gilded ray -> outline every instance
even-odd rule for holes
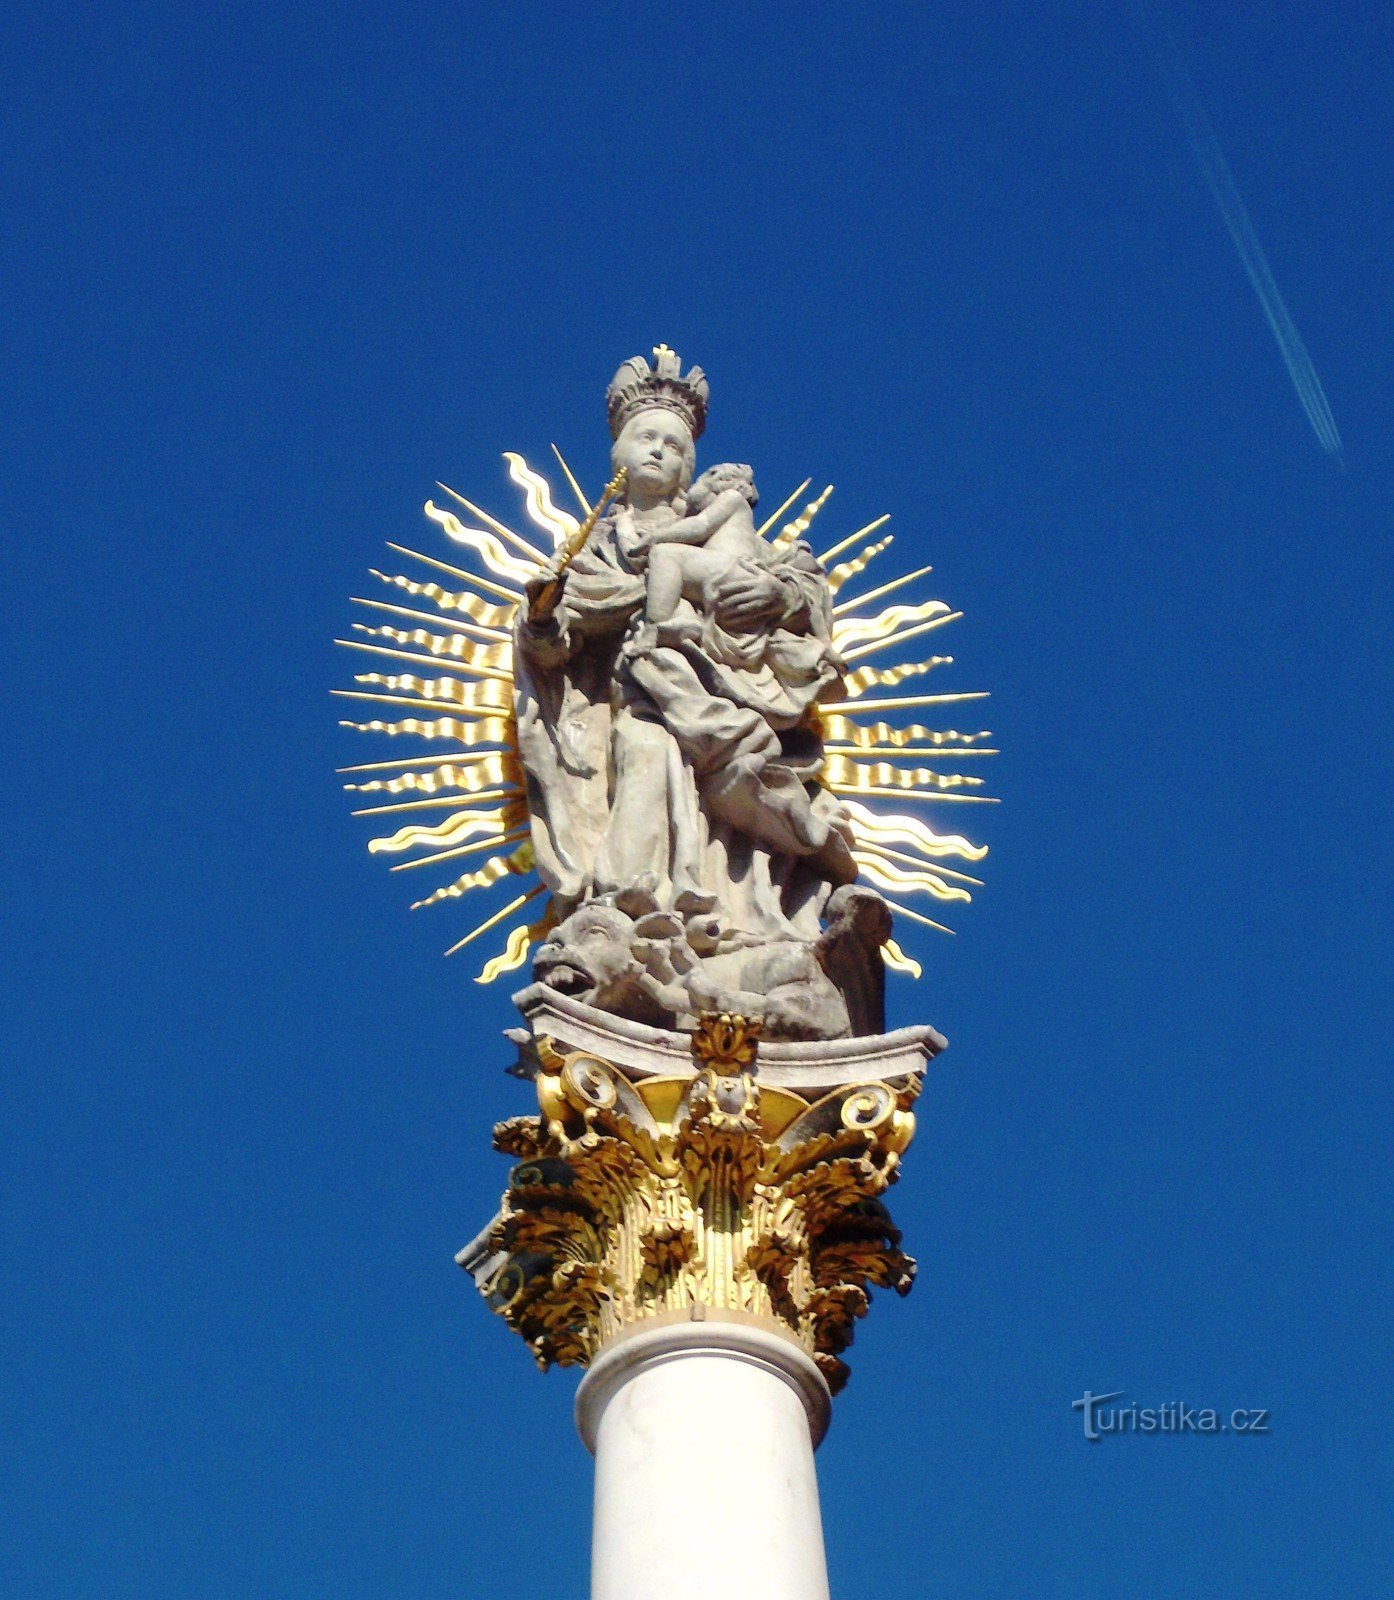
[[[903,626],[950,613],[950,606],[939,600],[930,600],[912,605],[896,604],[870,616],[856,616],[833,621],[832,640],[834,648],[845,655],[850,648],[866,641],[887,639]]]
[[[913,856],[879,843],[873,843],[863,838],[858,841],[854,851],[886,858],[922,871],[926,865],[924,859]],[[978,887],[983,887],[983,880],[944,866],[937,860],[933,866],[934,875]]]
[[[412,793],[433,794],[442,790],[472,792],[505,783],[518,784],[522,776],[522,770],[515,756],[500,753],[477,756],[467,764],[446,763],[426,772],[409,771],[391,779],[377,779],[362,783],[344,785],[345,791],[361,793]]]
[[[488,961],[474,981],[478,984],[487,985],[506,972],[516,970],[523,965],[531,945],[545,938],[557,921],[553,902],[549,899],[544,915],[532,924],[513,930],[503,952]]]
[[[405,689],[422,697],[419,703],[428,705],[435,701],[446,702],[462,708],[476,707],[498,711],[511,709],[511,675],[492,674],[484,681],[469,683],[450,677],[427,680],[408,674],[369,674],[355,675],[355,682],[374,684],[392,690]]]
[[[525,583],[537,573],[540,562],[535,560],[524,560],[510,554],[501,542],[483,530],[466,528],[453,513],[439,509],[429,499],[424,507],[426,515],[439,524],[449,538],[475,551],[493,573],[513,580],[519,584]]]
[[[994,797],[961,794],[954,792],[927,792],[922,788],[901,788],[894,786],[865,787],[861,785],[830,781],[826,786],[830,791],[840,796],[885,797],[927,803],[936,802],[950,803],[998,804],[998,800]]]
[[[884,961],[888,969],[907,975],[913,979],[920,979],[923,969],[919,962],[906,955],[894,939],[887,938],[882,947]]]
[[[474,981],[479,984],[489,984],[505,972],[515,970],[523,965],[533,941],[532,927],[526,926],[514,930],[510,933],[504,952],[488,961]]]
[[[975,846],[962,835],[942,835],[934,833],[927,825],[915,817],[877,812],[851,799],[843,801],[843,808],[852,822],[859,843],[863,840],[891,845],[909,845],[931,859],[949,856],[971,861],[979,861],[987,855],[987,846]]]
[[[412,652],[337,638],[334,643],[343,647],[424,666],[449,665],[459,672],[502,681],[512,684],[512,670],[479,665],[467,660],[452,658],[446,663]],[[355,681],[377,681],[364,677],[356,677]]]
[[[861,645],[845,652],[845,659],[850,662],[888,648],[896,647],[914,638],[960,619],[964,614],[960,611],[950,611],[945,614],[890,635]]]
[[[501,641],[479,642],[463,635],[439,635],[424,629],[402,629],[387,625],[373,627],[355,623],[352,628],[368,637],[389,639],[399,644],[416,646],[426,649],[433,656],[483,670],[501,669],[512,678],[513,642],[505,636]]]
[[[442,808],[462,805],[461,795],[455,795],[394,803],[371,807],[355,809],[351,814],[355,816],[367,816]],[[470,798],[476,801],[503,799],[523,803],[523,791],[515,786],[505,785],[472,793]]]
[[[529,467],[524,458],[514,452],[504,452],[504,458],[509,464],[509,475],[513,482],[524,490],[526,511],[530,518],[551,537],[554,548],[559,547],[564,540],[576,533],[580,525],[577,519],[557,508],[552,501],[550,485],[542,476]]]
[[[400,829],[391,836],[370,840],[368,847],[370,853],[395,853],[418,847],[455,846],[485,833],[496,839],[507,832],[512,820],[513,807],[506,806],[495,809],[462,811],[435,826],[409,825]]]
[[[427,623],[433,626],[447,626],[469,636],[489,642],[503,642],[511,637],[503,628],[486,627],[450,616],[443,616],[393,604],[354,596],[351,603],[381,612]]]
[[[942,790],[981,786],[984,781],[981,777],[952,773],[939,773],[927,768],[901,769],[882,762],[866,763],[836,754],[825,755],[824,776],[829,786],[849,786],[855,789],[870,790],[874,788],[913,790],[928,788]]]
[[[330,694],[337,697],[366,701],[386,703],[408,707],[431,710],[439,709],[439,702],[426,699],[419,699],[398,695],[359,691],[331,690]],[[472,706],[461,702],[455,702],[455,709],[463,711],[467,714],[472,714]],[[354,681],[368,681],[378,675],[367,675]]]
[[[523,554],[538,564],[544,563],[546,559],[544,552],[497,519],[439,480],[437,486],[463,506],[475,517],[486,524],[498,537],[511,544]]]
[[[928,565],[912,571],[877,587],[862,595],[853,597],[834,606],[833,613],[835,617],[852,611],[911,583],[933,571],[933,567]]]
[[[873,559],[889,547],[894,541],[894,535],[887,535],[882,539],[868,546],[862,554],[831,569],[827,574],[830,590],[835,594],[845,582],[865,569]]]
[[[446,591],[433,583],[420,584],[401,575],[387,575],[376,569],[368,569],[382,581],[405,589],[414,595],[427,595],[444,610],[459,609],[485,625],[506,626],[515,614],[522,597],[519,590],[495,583],[478,575],[433,560],[409,549],[389,542],[388,548],[415,558],[465,582],[482,593],[496,596],[506,604],[485,608],[495,615],[481,615],[474,607],[480,604],[474,597],[463,593]]]
[[[889,668],[879,669],[868,667],[861,667],[845,675],[844,685],[848,693],[855,698],[871,687],[893,687],[910,678],[924,674],[938,666],[951,664],[954,658],[945,656],[934,656],[918,662],[903,663]]]
[[[583,490],[557,446],[553,443],[550,447],[579,504],[584,516],[588,516],[593,509]]]
[[[824,567],[830,559],[848,549],[865,537],[886,524],[890,519],[890,514],[884,514],[851,533],[817,558]]]
[[[903,759],[943,758],[950,755],[956,758],[982,756],[994,756],[1000,754],[999,749],[979,746],[909,746],[898,748],[886,746],[826,743],[823,748],[827,754],[866,756],[874,756],[878,758]]]
[[[819,512],[834,492],[833,486],[828,484],[819,496],[808,504],[798,518],[783,527],[772,543],[779,545],[792,544],[806,533]]]
[[[412,903],[410,909],[419,909],[451,899],[460,898],[472,890],[490,887],[509,874],[530,870],[530,866],[519,866],[514,863],[512,856],[501,855],[490,858],[478,869],[464,874],[452,883],[434,891],[423,899]]]
[[[944,933],[952,935],[954,930],[914,910],[887,899],[886,903],[894,912],[922,925],[932,928]]]
[[[918,740],[937,746],[953,741],[965,744],[992,737],[991,733],[985,730],[974,733],[964,733],[957,730],[934,730],[917,723],[900,729],[882,721],[865,726],[846,716],[830,715],[823,718],[824,737],[831,741],[841,740],[865,750],[879,744],[903,746]]]
[[[853,856],[867,879],[880,887],[894,891],[925,892],[941,900],[969,902],[972,896],[967,890],[950,884],[942,877],[926,870],[906,871],[894,863],[868,853],[854,851]]]
[[[780,518],[809,486],[812,480],[807,477],[787,498],[778,508],[757,530],[758,535],[763,538]]]
[[[491,834],[461,846],[395,864],[388,869],[395,873],[422,867],[434,866],[442,862],[487,849],[496,849],[505,844],[524,842],[530,838],[530,827],[525,827],[517,830],[500,834]]]
[[[420,701],[411,703],[427,705],[446,703],[463,708],[469,707],[468,690],[480,686],[455,677],[444,677],[428,680],[409,674],[391,674],[370,673],[354,675],[354,682],[374,685],[381,689],[397,691],[405,689],[421,696]]]
[[[468,746],[486,743],[504,742],[512,746],[515,742],[516,729],[511,717],[481,716],[467,723],[451,717],[427,720],[411,718],[386,723],[375,719],[365,722],[340,721],[340,726],[362,732],[379,733],[392,737],[411,735],[429,740],[450,739]],[[424,759],[440,759],[433,755]]]
[[[973,691],[933,695],[901,697],[860,702],[854,701],[828,703],[820,708],[824,712],[853,712],[864,714],[869,711],[899,709],[922,705],[947,704],[989,697],[987,691]]]
[[[449,761],[466,763],[487,760],[490,756],[510,754],[508,750],[435,752],[416,756],[345,766],[335,770],[340,775],[360,772],[398,770],[431,765]],[[340,724],[347,727],[352,724]]]
[[[495,926],[506,919],[535,897],[544,892],[546,885],[541,884],[519,896],[479,925],[449,948],[444,954],[452,955]]]

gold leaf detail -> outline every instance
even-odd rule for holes
[[[922,976],[922,967],[919,962],[906,955],[894,939],[887,938],[882,947],[884,962],[889,969],[906,975],[917,980]]]
[[[426,515],[439,525],[450,539],[471,549],[482,559],[488,568],[502,578],[523,584],[538,572],[538,562],[512,555],[500,539],[483,530],[465,527],[454,514],[437,507],[429,499],[424,507]]]
[[[887,535],[883,538],[871,544],[857,557],[833,567],[828,573],[829,586],[833,593],[837,592],[845,582],[865,569],[875,557],[889,547],[894,541],[894,535]]]
[[[906,663],[882,669],[861,666],[845,676],[844,683],[850,697],[855,698],[871,687],[893,687],[910,678],[925,674],[937,666],[951,664],[954,658],[947,656],[933,656],[922,661]]]
[[[419,582],[400,575],[388,575],[376,569],[370,569],[372,574],[386,584],[400,588],[410,595],[429,599],[444,612],[458,611],[484,627],[507,628],[516,616],[517,607],[515,603],[491,604],[468,592],[448,591],[433,582]]]
[[[833,624],[832,641],[835,649],[842,652],[863,641],[882,639],[904,626],[948,614],[951,608],[943,601],[930,600],[915,605],[895,604],[869,617],[848,616],[836,619]]]

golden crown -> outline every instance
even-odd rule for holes
[[[619,369],[606,392],[607,414],[612,438],[617,438],[625,423],[640,410],[655,408],[668,409],[683,418],[695,441],[705,429],[709,387],[701,367],[694,366],[683,376],[679,356],[663,343],[653,349],[653,366],[641,356],[630,358]]]

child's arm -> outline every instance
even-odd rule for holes
[[[739,490],[728,489],[720,492],[704,510],[678,519],[653,532],[648,539],[648,545],[664,543],[702,544],[718,528],[737,512],[747,508],[747,502]]]

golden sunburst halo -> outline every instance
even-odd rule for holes
[[[519,968],[556,921],[550,896],[537,878],[513,707],[513,626],[525,583],[583,525],[555,503],[550,484],[514,451],[503,455],[538,542],[524,537],[452,489],[437,485],[472,521],[427,500],[425,514],[470,568],[394,543],[388,547],[416,564],[403,574],[369,569],[391,598],[352,597],[375,621],[353,623],[354,638],[335,642],[394,670],[356,673],[354,689],[331,691],[341,698],[398,710],[341,725],[359,732],[424,741],[435,751],[341,768],[347,791],[374,799],[354,816],[402,816],[402,825],[369,841],[370,853],[404,856],[391,871],[430,867],[493,851],[412,903],[412,909],[449,904],[513,879],[520,891],[452,944],[451,955],[526,913],[475,977],[482,984]],[[902,903],[904,896],[926,896],[938,902],[968,902],[982,881],[944,863],[952,859],[976,864],[988,851],[958,832],[937,833],[917,815],[882,809],[868,801],[991,805],[978,770],[955,771],[957,763],[995,755],[990,733],[883,720],[882,716],[986,699],[985,691],[873,696],[952,664],[953,656],[935,654],[873,664],[863,662],[945,628],[963,616],[944,602],[905,594],[933,570],[924,565],[842,600],[839,594],[894,543],[883,515],[834,543],[819,556],[833,594],[832,645],[847,665],[841,699],[818,707],[825,754],[821,784],[840,799],[860,875],[912,924],[950,933],[951,928]],[[778,549],[804,538],[834,492],[830,484],[774,532],[813,481],[807,478],[758,530]],[[882,950],[889,969],[918,978],[922,966],[889,938]],[[554,444],[552,451],[585,518],[595,510]],[[447,811],[441,821],[405,815]]]

